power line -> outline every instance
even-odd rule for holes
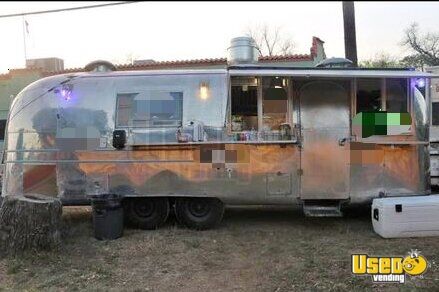
[[[16,13],[14,14],[0,15],[0,18],[14,17],[21,16],[31,15],[40,14],[51,13],[67,11],[78,10],[83,9],[96,8],[110,6],[126,4],[130,4],[140,2],[142,1],[124,1],[122,2],[110,3],[93,5],[76,7],[67,8],[50,10],[38,11],[32,12]]]

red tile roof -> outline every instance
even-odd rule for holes
[[[141,70],[158,69],[173,68],[193,66],[212,65],[227,65],[227,58],[211,58],[209,59],[178,60],[174,61],[161,61],[142,64],[123,64],[115,65],[116,69],[122,71]],[[313,61],[317,55],[318,47],[318,43],[323,44],[324,42],[317,37],[313,37],[312,41],[312,45],[310,49],[310,54],[295,54],[287,55],[265,56],[259,57],[259,62],[263,63],[276,62],[288,62]],[[59,71],[54,71],[40,72],[45,76],[68,73],[81,72],[85,71],[84,68],[72,68]],[[16,70],[35,70],[35,68],[28,68],[26,69],[13,69]],[[2,79],[2,75],[0,75],[0,79]],[[9,75],[8,73],[3,75]]]

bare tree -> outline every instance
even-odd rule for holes
[[[130,53],[126,53],[124,57],[115,58],[110,61],[114,64],[130,64],[132,65],[134,61],[135,60],[139,57],[138,55],[131,52]]]
[[[405,31],[404,38],[401,45],[408,47],[415,52],[415,57],[417,54],[417,59],[423,60],[421,62],[427,65],[439,65],[439,33],[435,32],[428,32],[422,35],[419,31],[419,25],[416,23],[412,23]]]
[[[126,54],[125,58],[125,62],[131,64],[135,63],[134,62],[134,60],[138,59],[139,56],[138,55],[131,52],[131,53]]]
[[[373,58],[368,60],[364,60],[360,63],[360,67],[378,67],[382,68],[397,67],[414,67],[418,69],[422,69],[426,66],[432,66],[439,65],[439,32],[431,32],[421,33],[418,23],[412,23],[404,32],[404,37],[400,45],[404,46],[410,49],[413,52],[399,60],[387,53],[382,52],[378,54]]]
[[[293,52],[294,48],[294,44],[292,40],[290,39],[287,39],[283,40],[282,44],[279,49],[279,52],[283,55],[291,55]]]
[[[261,56],[271,56],[280,54],[285,55],[292,54],[294,46],[294,43],[291,37],[286,36],[282,34],[282,28],[278,26],[274,27],[271,27],[266,24],[262,25],[248,28],[246,34],[247,36],[251,37],[255,40],[257,48]]]

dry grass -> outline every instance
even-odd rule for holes
[[[0,290],[20,290],[69,291],[74,290],[187,291],[271,291],[314,290],[336,291],[351,290],[391,290],[421,288],[439,291],[439,242],[438,238],[399,239],[385,240],[374,233],[370,221],[369,210],[359,209],[350,209],[344,218],[304,218],[300,210],[293,208],[235,208],[227,210],[224,220],[218,229],[206,231],[193,231],[177,226],[173,217],[166,226],[157,231],[125,230],[123,238],[113,241],[98,241],[93,238],[90,208],[64,208],[64,219],[66,226],[65,243],[61,250],[28,255],[0,260]],[[361,252],[373,255],[405,255],[409,250],[418,248],[432,264],[423,279],[409,279],[405,285],[395,284],[373,284],[370,278],[351,275],[350,256],[352,252]]]

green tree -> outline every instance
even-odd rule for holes
[[[390,54],[383,52],[376,54],[372,59],[364,60],[360,62],[359,67],[368,68],[389,68],[402,67],[402,65],[399,60],[395,57],[390,55]]]
[[[429,64],[426,64],[424,58],[418,54],[414,54],[406,56],[400,60],[402,67],[413,67],[417,69],[423,69],[423,67]]]

